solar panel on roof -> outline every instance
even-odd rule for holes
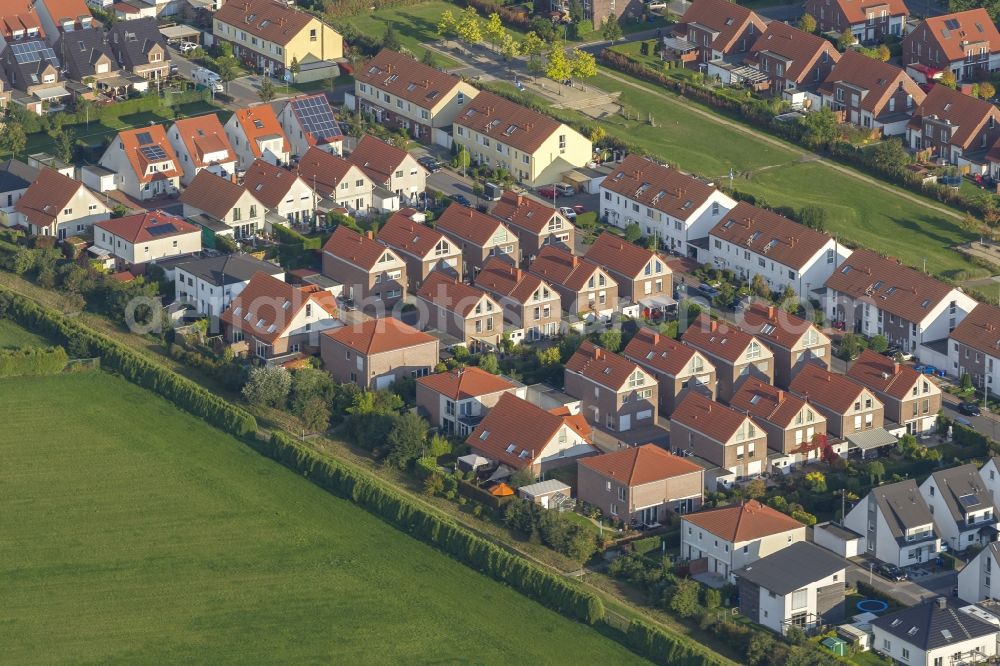
[[[320,143],[343,135],[331,109],[325,99],[315,96],[307,98],[295,100],[291,102],[293,110],[304,130],[309,133]]]
[[[141,146],[140,151],[144,157],[151,161],[164,160],[168,157],[162,147],[156,145],[152,145],[150,146]]]
[[[38,62],[42,60],[46,60],[58,67],[59,62],[53,49],[48,47],[45,42],[39,41],[31,41],[22,43],[12,43],[10,47],[15,59],[18,64],[24,64]]]
[[[139,145],[142,146],[151,144],[153,141],[150,132],[141,132],[136,135]]]
[[[972,494],[967,494],[969,495],[964,495],[959,498],[960,503],[965,507],[969,507],[978,504],[978,501],[976,496]]]
[[[178,231],[172,223],[163,223],[148,228],[147,231],[151,236],[159,236],[176,232]]]

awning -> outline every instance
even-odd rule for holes
[[[34,94],[38,99],[43,100],[55,99],[68,96],[70,93],[63,86],[55,86],[52,87],[34,91]]]
[[[866,451],[885,446],[896,444],[897,438],[883,428],[877,428],[848,435],[846,438],[851,446]]]
[[[490,459],[474,454],[468,454],[468,455],[457,457],[458,462],[462,463],[472,470],[474,470],[480,467],[487,466],[490,464]]]
[[[663,47],[670,50],[682,53],[693,51],[697,49],[697,44],[680,37],[665,37],[663,40]]]
[[[99,87],[108,88],[115,88],[128,87],[132,85],[132,81],[122,76],[115,75],[95,80],[95,82]]]
[[[677,305],[677,301],[670,296],[662,295],[657,295],[644,298],[640,298],[638,302],[640,306],[647,307],[653,309],[668,308]]]

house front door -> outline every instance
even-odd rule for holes
[[[631,415],[622,415],[619,419],[619,431],[626,431],[630,430],[631,426]]]

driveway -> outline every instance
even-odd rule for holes
[[[594,431],[593,443],[604,452],[612,452],[630,446],[652,443],[666,448],[669,437],[668,431],[656,425],[650,425],[623,432],[610,431],[598,426],[594,426]]]
[[[982,415],[977,417],[964,415],[958,411],[958,404],[963,400],[958,397],[942,391],[942,399],[943,413],[947,416],[953,419],[962,419],[968,422],[971,427],[981,434],[989,437],[995,440],[1000,432],[1000,427],[997,425],[1000,420],[997,415],[991,412],[983,411]]]
[[[912,576],[910,580],[896,582],[888,580],[871,571],[870,567],[874,560],[863,560],[859,562],[849,561],[846,574],[848,583],[854,585],[860,582],[872,585],[876,589],[906,605],[914,605],[924,600],[941,596],[951,596],[952,590],[957,584],[957,571],[934,571],[933,562],[921,567],[907,567],[907,572]]]

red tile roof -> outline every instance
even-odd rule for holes
[[[671,271],[664,261],[651,251],[628,242],[607,231],[600,235],[588,250],[585,256],[608,270],[636,279],[641,277],[647,265],[651,262],[657,261],[662,265],[663,275],[669,275]]]
[[[507,229],[500,220],[480,212],[470,207],[463,206],[457,203],[452,203],[435,221],[435,227],[453,236],[470,242],[481,247],[488,246],[499,229]],[[513,240],[513,235],[508,229],[508,236]]]
[[[870,350],[864,350],[861,354],[853,363],[848,371],[847,376],[873,390],[890,396],[899,400],[905,400],[911,397],[911,391],[923,375],[911,366],[899,364],[894,360]]]
[[[979,148],[973,143],[979,136],[981,127],[993,116],[995,122],[1000,121],[1000,111],[991,103],[968,95],[943,85],[934,85],[921,104],[916,107],[908,124],[911,129],[923,130],[923,119],[933,117],[941,121],[949,121],[953,128],[949,144],[963,148]]]
[[[444,272],[435,270],[431,272],[417,291],[416,296],[424,300],[448,311],[454,312],[464,318],[469,317],[475,307],[486,298],[488,303],[492,303],[493,311],[501,315],[503,309],[496,301],[484,291],[460,281]]]
[[[359,177],[367,178],[367,175],[350,162],[345,159],[314,146],[310,148],[298,162],[297,171],[298,175],[311,187],[315,186],[315,190],[324,196],[335,195],[340,183],[353,172],[357,175],[350,177],[355,180]]]
[[[861,91],[860,108],[869,112],[877,118],[887,111],[887,105],[891,96],[902,86],[918,106],[924,101],[926,94],[922,88],[899,67],[870,58],[849,48],[840,59],[819,89],[825,94],[834,95],[834,83],[844,83]],[[841,5],[853,5],[860,9],[860,0],[841,0]],[[903,0],[891,0],[901,5]]]
[[[703,468],[695,463],[679,456],[673,454],[653,444],[643,444],[596,456],[580,459],[579,465],[590,469],[607,478],[611,478],[623,482],[630,487],[651,483],[688,474],[703,473]]]
[[[383,256],[388,254],[397,261],[402,261],[394,251],[377,241],[340,224],[334,231],[321,250],[367,271],[372,271]]]
[[[510,191],[505,191],[491,212],[493,216],[500,218],[512,226],[540,235],[548,232],[549,221],[554,217],[560,218],[562,229],[573,227],[556,209],[533,198]]]
[[[440,394],[457,401],[515,389],[517,386],[504,378],[490,373],[474,366],[459,368],[441,373],[418,378],[417,383]]]
[[[601,188],[618,194],[630,200],[660,211],[680,220],[686,220],[705,203],[718,190],[715,186],[670,167],[658,164],[636,154],[630,154],[602,181]]]
[[[698,349],[712,358],[720,358],[734,364],[755,340],[753,335],[723,321],[713,320],[706,314],[700,314],[685,331],[681,338],[683,342]],[[761,347],[761,358],[769,358],[774,355],[760,342],[756,341]]]
[[[783,78],[802,84],[816,61],[825,52],[834,64],[840,59],[840,54],[830,41],[816,35],[805,32],[780,21],[772,21],[767,25],[767,29],[754,43],[750,50],[750,59],[758,61],[762,53],[771,53],[787,61],[786,69]]]
[[[286,336],[296,316],[307,303],[314,303],[332,317],[337,315],[336,299],[332,294],[313,285],[297,286],[289,284],[263,272],[258,272],[250,280],[244,289],[230,304],[220,317],[224,323],[268,344]]]
[[[359,353],[368,356],[417,346],[430,343],[437,343],[437,338],[416,329],[393,317],[367,319],[360,323],[347,325],[336,329],[325,331],[324,334]]]
[[[714,401],[700,392],[692,391],[687,393],[675,409],[670,418],[671,422],[679,423],[692,430],[723,444],[728,443],[747,420],[753,421],[744,413],[733,408]],[[758,436],[763,436],[764,432],[757,426]]]
[[[989,52],[994,53],[1000,50],[1000,34],[986,9],[979,7],[970,10],[926,18],[922,24],[911,32],[918,34],[925,25],[931,38],[936,41],[943,54],[945,60],[950,61],[964,60],[966,56],[966,49],[971,45],[987,41]]]
[[[566,371],[576,373],[600,385],[615,391],[619,391],[628,384],[630,377],[637,372],[641,372],[644,380],[643,387],[650,387],[656,385],[656,380],[634,363],[619,355],[598,347],[586,339],[564,366]]]
[[[14,31],[22,31],[26,35],[28,30],[37,29],[39,36],[44,38],[45,34],[39,19],[38,12],[34,9],[32,0],[6,0],[0,10],[0,35],[6,39],[12,38]]]
[[[224,219],[238,202],[245,192],[245,188],[227,179],[216,175],[207,170],[202,170],[197,174],[188,187],[184,189],[180,197],[182,203],[202,211],[220,220]]]
[[[793,394],[766,383],[755,377],[750,376],[744,381],[729,401],[731,406],[747,413],[753,418],[772,423],[783,428],[787,428],[806,405],[807,401]],[[821,422],[826,419],[819,412],[814,410],[815,422]]]
[[[382,243],[389,246],[398,251],[424,258],[431,254],[442,240],[448,243],[450,247],[454,248],[453,244],[440,232],[426,225],[414,221],[403,212],[399,210],[389,218],[379,231],[376,238]]]
[[[756,13],[745,7],[726,0],[695,0],[688,8],[681,19],[681,25],[694,23],[707,28],[718,35],[712,41],[712,49],[726,53],[731,48],[735,40],[743,31],[748,22],[752,22],[761,33],[765,30],[765,23]]]
[[[1000,357],[1000,309],[995,306],[986,304],[978,304],[958,325],[950,334],[951,339],[995,358]]]
[[[758,301],[754,301],[741,312],[742,319],[741,326],[744,330],[755,335],[758,339],[773,343],[785,349],[791,349],[811,328],[816,330],[818,340],[829,341],[827,337],[811,322],[807,321],[780,308]]]
[[[675,377],[683,373],[694,356],[701,353],[695,349],[676,340],[647,327],[643,327],[633,337],[624,350],[623,354],[637,363],[648,366],[664,374]],[[711,372],[713,368],[711,362],[703,356],[705,372]]]
[[[40,0],[44,4],[57,27],[61,27],[64,21],[70,21],[79,26],[80,19],[82,18],[86,21],[84,28],[89,27],[93,19],[92,13],[84,0]]]
[[[28,223],[41,227],[47,227],[51,225],[59,214],[65,209],[79,189],[84,186],[79,182],[56,171],[48,168],[43,168],[39,172],[37,177],[25,191],[14,207],[15,211],[24,215]]]
[[[203,167],[235,161],[235,153],[216,114],[212,113],[204,115],[177,120],[174,126],[178,132],[192,162],[197,167]],[[211,160],[206,160],[206,155],[225,152],[224,156]]]
[[[185,234],[201,234],[200,228],[180,218],[159,210],[125,216],[120,218],[97,222],[95,226],[128,242],[133,244],[165,239]],[[151,233],[151,229],[156,229],[157,233]]]
[[[538,289],[547,289],[552,296],[558,296],[548,284],[535,275],[514,266],[502,258],[494,256],[488,259],[474,281],[476,286],[498,296],[508,297],[521,304],[527,304]]]
[[[154,180],[179,176],[181,172],[176,154],[167,137],[166,131],[162,125],[149,125],[130,130],[124,130],[118,133],[118,139],[129,162],[140,183],[148,183]],[[143,150],[150,147],[159,147],[164,153],[164,158],[150,159]],[[170,161],[170,167],[166,169],[160,169],[154,172],[147,172],[150,164],[160,164]]]
[[[463,126],[524,153],[533,154],[556,132],[563,131],[567,134],[574,131],[551,117],[523,106],[490,92],[481,92],[467,104],[464,109],[455,119],[455,124]]]
[[[321,93],[299,95],[288,100],[284,108],[288,110],[288,114],[298,125],[302,135],[309,147],[314,147],[318,145],[342,145],[344,137],[338,124],[327,128],[321,132],[315,131],[309,121],[309,114],[314,117],[324,114],[329,119],[335,119],[335,113],[325,93]],[[297,103],[289,109],[288,104]]]
[[[409,57],[387,49],[382,49],[377,55],[359,67],[354,73],[356,81],[366,84],[389,93],[394,97],[399,97],[421,108],[430,110],[445,100],[451,91],[461,82],[460,78],[419,62]]]
[[[242,131],[246,137],[254,157],[261,158],[261,152],[258,140],[274,137],[281,137],[283,141],[282,152],[290,152],[290,143],[280,124],[278,117],[273,108],[270,104],[261,104],[254,106],[236,110],[235,115]],[[236,3],[227,3],[231,5]]]
[[[359,167],[375,182],[380,185],[387,185],[393,174],[409,156],[408,152],[381,140],[371,135],[366,134],[360,140],[352,152],[347,156],[347,160]],[[426,172],[425,168],[417,162],[416,168]]]
[[[285,46],[299,34],[313,19],[312,15],[294,8],[284,3],[271,0],[230,0],[214,13],[214,19],[225,23],[241,31],[245,31],[263,40]]]
[[[860,397],[865,387],[847,376],[829,371],[817,364],[807,362],[791,381],[789,389],[796,394],[816,404],[824,406],[841,415],[846,413]]]
[[[261,159],[256,159],[246,172],[243,183],[245,188],[266,206],[270,209],[277,209],[286,198],[289,192],[298,179],[297,173],[269,163]]]
[[[757,540],[768,536],[805,528],[802,523],[755,500],[750,500],[745,503],[712,509],[685,515],[683,519],[731,543],[739,543]]]
[[[868,17],[868,10],[885,9],[889,16],[908,16],[909,12],[903,0],[834,0],[841,10],[849,24],[854,24],[866,22]],[[849,49],[844,55],[854,52]]]
[[[772,211],[759,208],[742,200],[721,219],[711,231],[710,235],[763,256],[797,271],[804,269],[808,262],[821,252],[831,239],[829,235],[802,225]]]
[[[551,284],[563,286],[575,292],[581,291],[591,277],[601,270],[598,265],[585,257],[581,258],[562,248],[552,245],[548,245],[543,247],[529,267],[529,271],[537,275]],[[618,284],[608,275],[608,285]]]

